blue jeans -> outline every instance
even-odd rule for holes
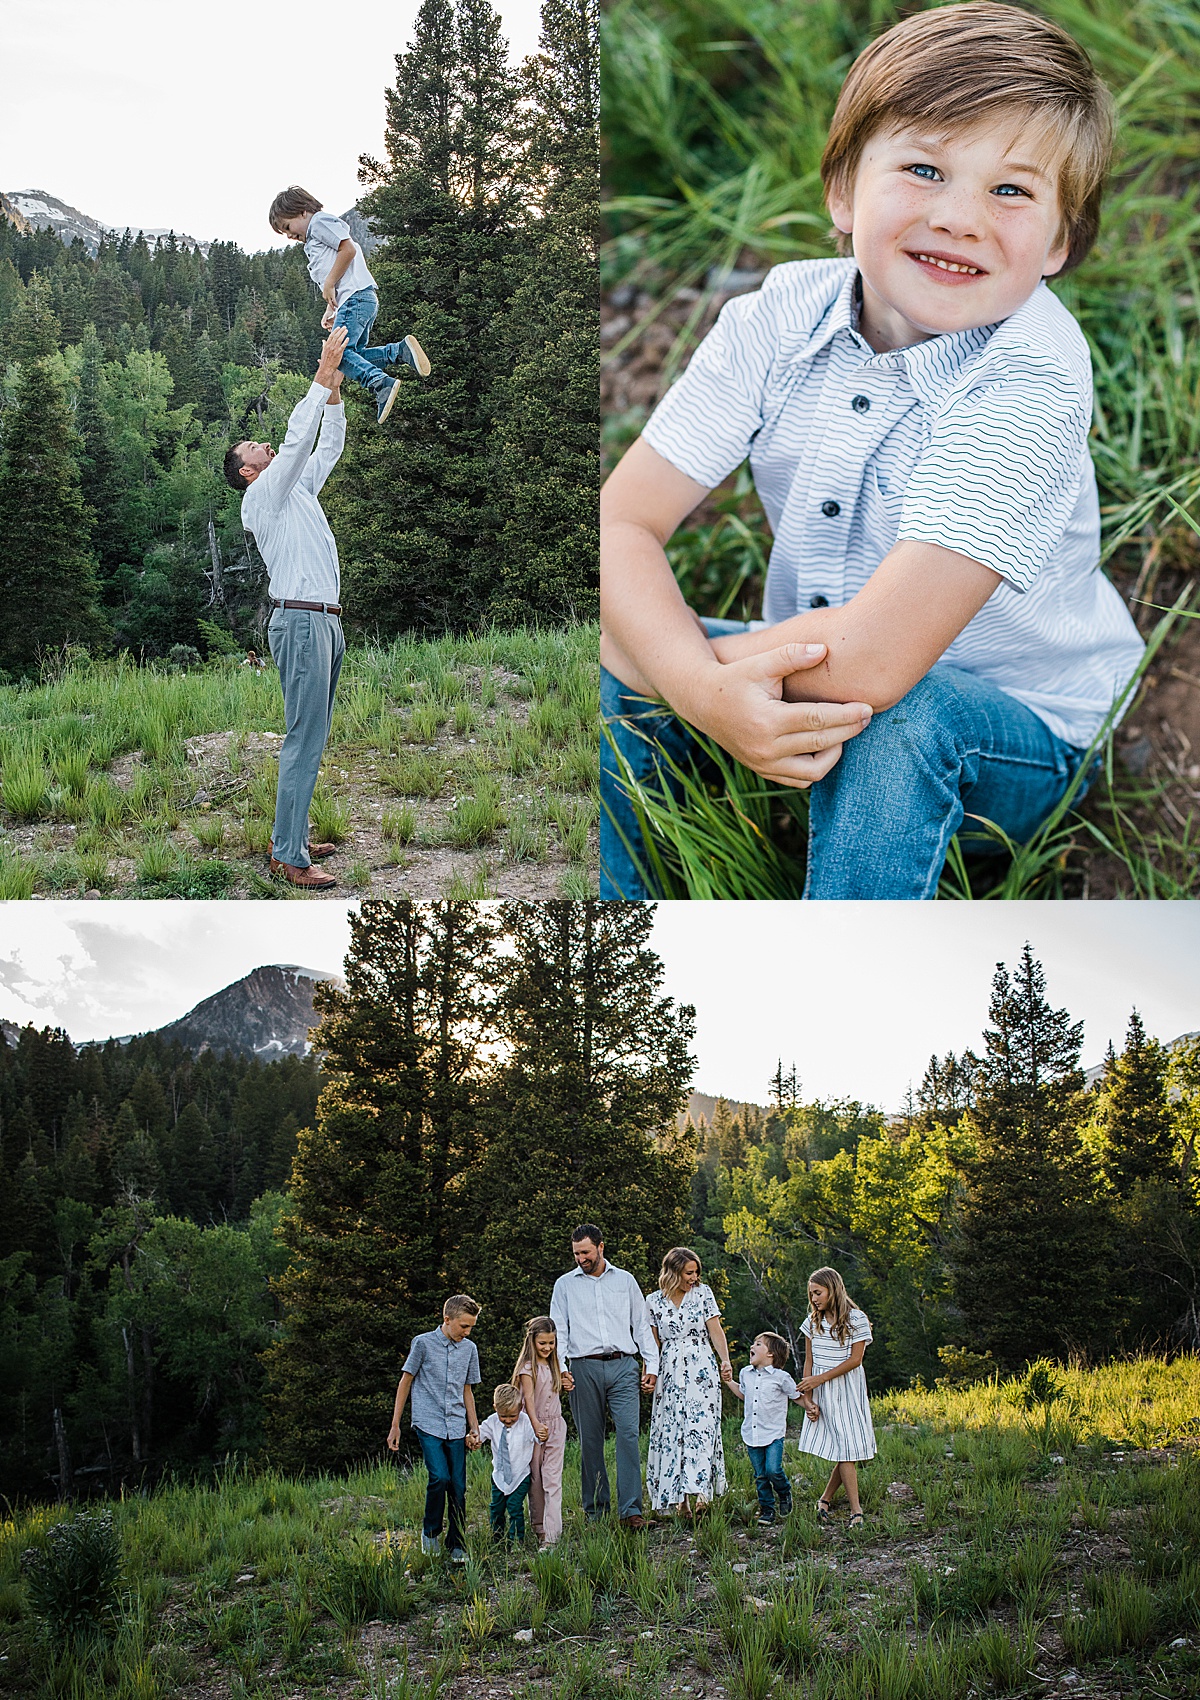
[[[448,1500],[447,1537],[450,1549],[463,1547],[465,1542],[466,1458],[465,1437],[448,1439],[432,1436],[418,1429],[413,1429],[420,1444],[428,1476],[428,1481],[422,1532],[429,1538],[440,1537]]]
[[[763,1513],[774,1516],[777,1498],[780,1514],[786,1516],[792,1509],[791,1488],[783,1468],[784,1438],[780,1438],[764,1446],[745,1446],[755,1475],[758,1500]]]
[[[1017,844],[1028,840],[1061,799],[1081,765],[1085,752],[1056,737],[1038,716],[992,684],[956,668],[939,663],[892,708],[875,714],[866,730],[846,743],[836,767],[809,790],[810,814],[806,899],[933,899],[951,840],[968,813],[996,824]],[[679,792],[661,765],[656,744],[677,763],[704,774],[707,764],[689,728],[664,705],[646,702],[602,669],[601,708],[612,738],[639,780]],[[615,753],[605,737],[601,743],[601,899],[642,899],[653,896],[636,863],[646,859],[633,807],[620,784]],[[1000,847],[982,836],[967,849],[989,851]]]
[[[528,1475],[515,1490],[507,1494],[493,1480],[489,1514],[492,1535],[495,1542],[505,1542],[507,1520],[507,1539],[523,1542],[525,1534],[524,1505],[530,1491],[531,1479]]]
[[[342,373],[368,390],[377,402],[389,392],[394,379],[383,370],[386,365],[403,363],[402,344],[398,343],[374,347],[365,346],[378,312],[378,299],[374,290],[364,289],[354,293],[338,307],[334,321],[335,327],[344,325],[348,333],[348,342],[339,368]]]

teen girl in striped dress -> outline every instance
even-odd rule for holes
[[[840,1274],[830,1266],[813,1271],[808,1280],[809,1312],[800,1328],[806,1339],[804,1374],[797,1386],[810,1395],[819,1388],[820,1419],[805,1423],[799,1439],[799,1449],[833,1462],[833,1469],[816,1507],[819,1520],[826,1522],[839,1487],[845,1487],[851,1511],[849,1527],[862,1527],[863,1515],[859,1496],[856,1463],[875,1457],[876,1449],[862,1358],[872,1337],[869,1319],[851,1302]]]

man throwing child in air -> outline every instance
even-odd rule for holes
[[[345,444],[345,410],[340,398],[340,365],[347,343],[347,330],[339,325],[325,341],[313,384],[291,413],[284,442],[277,454],[269,443],[238,442],[225,454],[224,475],[230,486],[242,494],[241,523],[252,534],[268,568],[272,612],[268,628],[269,647],[278,667],[284,701],[286,733],[281,750],[270,869],[296,886],[327,890],[337,881],[311,863],[334,853],[335,844],[309,843],[308,812],[331,723],[335,693],[344,652],[337,545],[317,498]]]

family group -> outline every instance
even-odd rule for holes
[[[510,1379],[494,1388],[492,1414],[478,1422],[473,1391],[480,1378],[478,1351],[470,1336],[482,1307],[465,1293],[446,1299],[441,1327],[414,1338],[397,1387],[388,1446],[398,1451],[402,1416],[407,1404],[428,1474],[421,1547],[429,1554],[440,1553],[444,1523],[451,1560],[465,1563],[466,1452],[487,1445],[492,1449],[491,1530],[497,1543],[525,1539],[525,1501],[541,1546],[552,1546],[561,1535],[563,1466],[567,1431],[560,1398],[566,1391],[580,1444],[582,1506],[587,1520],[603,1518],[611,1509],[611,1487],[603,1451],[609,1421],[615,1431],[617,1510],[622,1525],[638,1531],[645,1527],[639,1436],[641,1393],[653,1394],[645,1488],[651,1512],[693,1513],[727,1490],[721,1423],[724,1391],[744,1403],[742,1438],[755,1475],[761,1524],[769,1525],[792,1510],[791,1484],[782,1465],[788,1404],[801,1404],[805,1413],[799,1448],[833,1464],[815,1509],[825,1521],[839,1490],[845,1488],[853,1527],[863,1523],[856,1465],[876,1455],[862,1358],[872,1335],[866,1314],[852,1304],[838,1271],[821,1267],[809,1278],[803,1377],[788,1374],[789,1343],[775,1332],[760,1333],[751,1344],[748,1363],[735,1378],[718,1306],[693,1250],[675,1246],[663,1258],[657,1289],[646,1298],[632,1275],[606,1260],[602,1231],[584,1223],[572,1232],[574,1267],[555,1282],[549,1314],[531,1319]]]

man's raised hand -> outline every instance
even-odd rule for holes
[[[348,333],[345,326],[336,326],[325,341],[314,381],[326,388],[331,388],[333,376],[337,372],[348,341]]]
[[[872,711],[868,704],[819,702],[789,703],[782,699],[783,681],[789,674],[819,665],[826,657],[826,645],[796,643],[723,664],[715,678],[706,673],[703,714],[692,721],[739,761],[771,782],[804,790],[829,772],[840,757],[842,745],[867,727]]]

